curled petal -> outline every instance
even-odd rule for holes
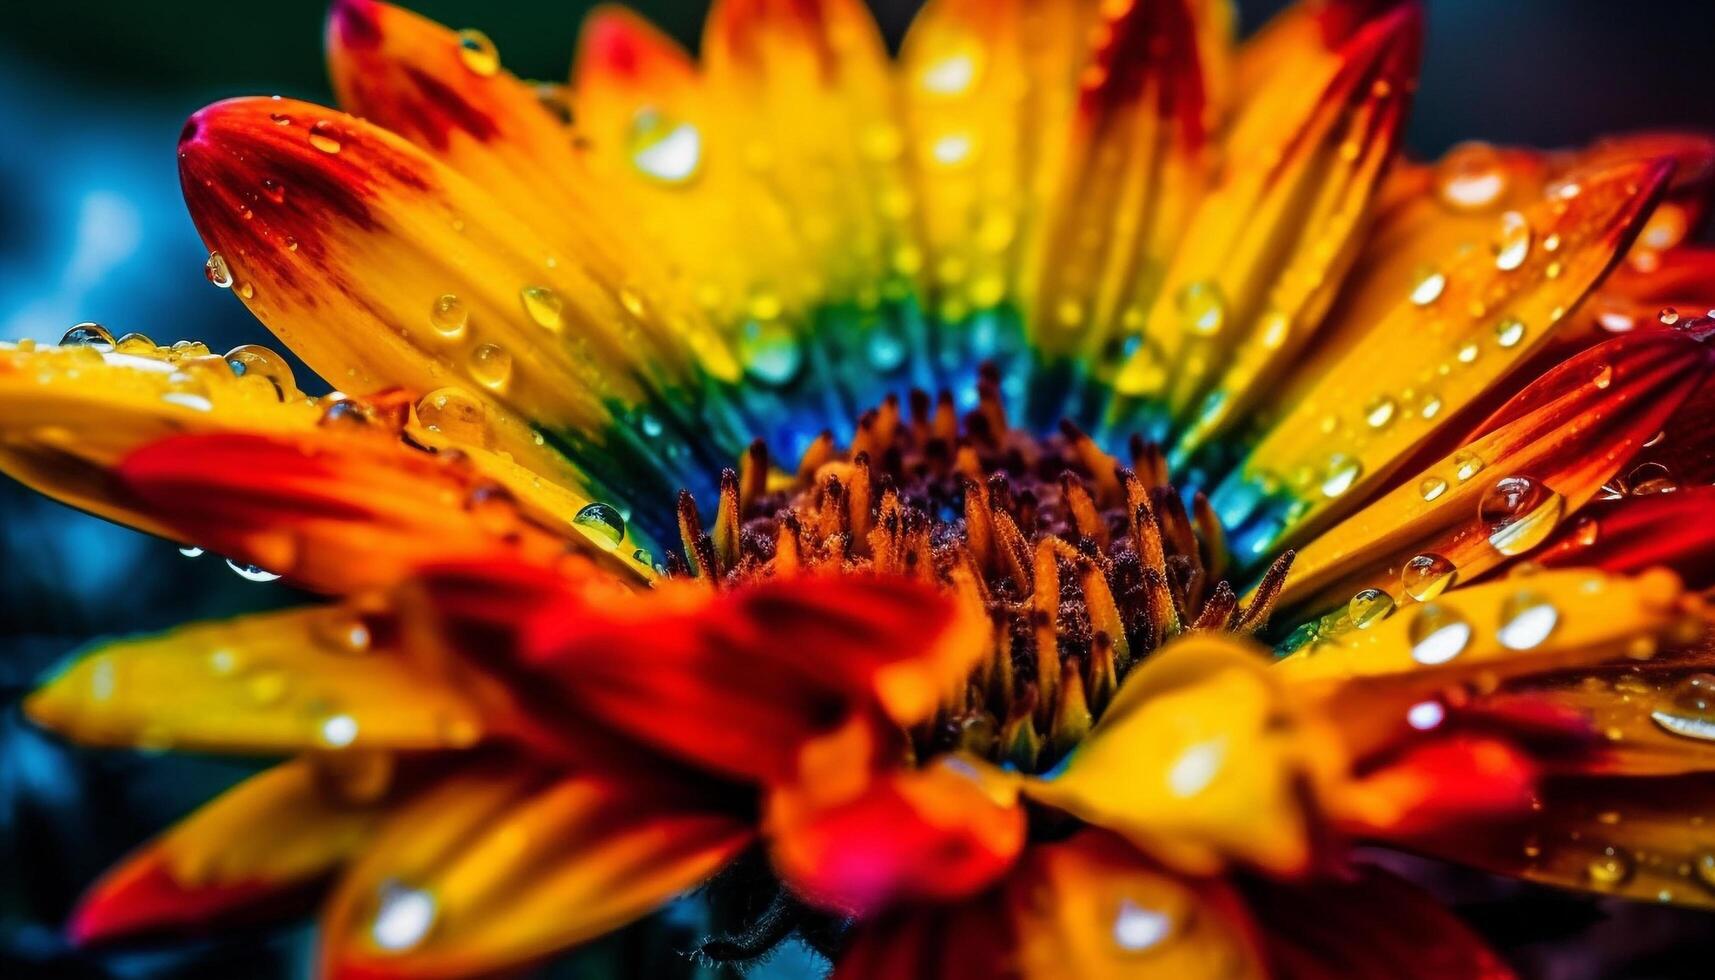
[[[740,820],[667,806],[626,786],[586,776],[554,778],[519,771],[451,776],[393,815],[340,883],[323,917],[322,972],[333,978],[464,977],[517,967],[625,924],[706,879],[750,841],[750,828]]]
[[[367,795],[342,796],[315,763],[302,759],[280,765],[248,780],[203,807],[112,869],[84,895],[67,928],[76,943],[96,943],[159,932],[203,934],[296,911],[310,899],[316,885],[361,851],[371,839],[384,809]]]
[[[159,518],[143,511],[113,471],[130,451],[176,433],[241,431],[298,433],[313,429],[322,413],[287,381],[284,392],[259,376],[237,377],[225,361],[199,343],[185,352],[151,348],[146,354],[103,352],[93,347],[47,348],[0,345],[0,469],[35,489],[90,512],[160,535],[173,533]]]
[[[1481,425],[1461,447],[1300,549],[1279,601],[1283,607],[1327,608],[1365,589],[1380,589],[1402,605],[1423,595],[1407,562],[1425,555],[1441,571],[1466,581],[1541,543],[1565,515],[1576,511],[1668,422],[1676,408],[1715,371],[1715,352],[1685,333],[1665,332],[1617,338],[1567,360],[1527,387]]]
[[[378,749],[417,750],[468,747],[483,735],[486,720],[462,692],[419,674],[394,646],[384,623],[337,606],[255,615],[182,627],[159,636],[109,643],[84,654],[27,699],[24,709],[33,720],[85,744],[249,753]]]
[[[175,437],[151,444],[128,455],[118,467],[118,478],[150,515],[183,536],[321,591],[346,592],[389,587],[423,564],[463,558],[517,556],[549,569],[568,548],[568,541],[524,518],[508,491],[458,462],[417,452],[388,437],[323,428],[291,438],[239,433]]]
[[[1211,498],[1241,555],[1264,553],[1317,530],[1385,484],[1411,452],[1440,431],[1543,344],[1586,291],[1608,271],[1658,197],[1671,170],[1667,162],[1623,165],[1559,185],[1547,199],[1496,220],[1491,242],[1422,272],[1415,282],[1400,282],[1393,310],[1321,370]]]
[[[1016,790],[999,773],[981,774],[977,760],[947,759],[927,768],[880,779],[856,798],[821,807],[797,789],[776,789],[769,799],[768,819],[774,865],[797,893],[823,906],[850,915],[868,915],[900,901],[957,899],[980,891],[1008,870],[1025,845],[1025,815],[1016,798]]]
[[[1343,767],[1343,751],[1285,718],[1291,709],[1259,648],[1211,635],[1199,635],[1159,652],[1130,674],[1090,737],[1056,771],[1022,786],[1025,795],[1119,834],[1167,867],[1186,874],[1213,874],[1234,859],[1283,875],[1304,871],[1311,858],[1310,828],[1301,789],[1312,764]]]

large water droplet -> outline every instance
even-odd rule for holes
[[[1354,457],[1344,454],[1336,454],[1330,458],[1321,487],[1322,494],[1329,498],[1336,498],[1347,492],[1362,473],[1362,463]]]
[[[1424,604],[1417,608],[1408,627],[1408,640],[1412,644],[1411,655],[1416,662],[1430,666],[1444,664],[1452,660],[1465,650],[1472,635],[1471,625],[1455,610],[1435,604]]]
[[[617,546],[623,539],[625,532],[625,523],[622,516],[614,507],[602,502],[592,502],[581,508],[573,518],[573,523],[586,531],[603,546],[610,549]]]
[[[491,389],[500,390],[506,386],[511,376],[513,360],[511,354],[497,345],[484,343],[472,350],[468,359],[469,370],[473,379]]]
[[[797,339],[787,325],[771,320],[751,320],[744,325],[739,338],[739,354],[750,374],[767,384],[780,385],[789,382],[797,375],[803,360],[803,351]]]
[[[358,733],[358,723],[351,715],[342,713],[332,715],[322,720],[317,734],[322,744],[331,748],[344,748],[349,746],[356,740]]]
[[[1393,598],[1387,592],[1372,588],[1366,588],[1354,594],[1348,603],[1347,611],[1353,626],[1359,629],[1367,629],[1386,618],[1394,610],[1395,604]]]
[[[1422,602],[1434,599],[1452,585],[1457,576],[1457,569],[1453,562],[1438,554],[1427,553],[1414,556],[1405,563],[1401,572],[1402,588],[1412,599]]]
[[[676,120],[657,110],[647,107],[638,110],[632,117],[627,138],[628,149],[633,165],[643,174],[659,182],[669,184],[683,184],[695,177],[700,167],[701,149],[701,133],[695,125],[687,121]]]
[[[428,393],[416,405],[418,420],[426,428],[453,440],[469,445],[483,446],[486,441],[487,430],[485,409],[480,401],[467,391],[454,387],[444,387]]]
[[[1495,482],[1479,500],[1478,519],[1487,528],[1489,544],[1502,555],[1515,556],[1528,551],[1544,541],[1553,530],[1564,513],[1565,498],[1541,482],[1527,476],[1507,476]]]
[[[225,259],[219,251],[212,251],[205,263],[205,276],[209,282],[220,288],[230,288],[233,284],[233,276]]]
[[[472,29],[459,31],[458,37],[459,53],[460,59],[468,70],[481,77],[490,77],[497,73],[500,66],[499,54],[495,45],[487,35],[480,31]]]
[[[1533,239],[1533,230],[1527,218],[1519,212],[1509,211],[1501,216],[1499,235],[1493,244],[1496,267],[1504,272],[1518,269],[1528,256]]]
[[[256,565],[243,563],[229,558],[227,563],[231,570],[246,580],[256,582],[272,582],[281,578],[280,574],[268,571]]]
[[[309,133],[308,140],[315,149],[328,154],[337,154],[342,150],[343,144],[342,135],[337,127],[331,122],[327,120],[321,120],[313,124]]]
[[[1507,175],[1499,152],[1488,144],[1473,142],[1453,147],[1436,167],[1436,183],[1440,199],[1448,206],[1460,211],[1476,211],[1485,209],[1497,203],[1507,186]]]
[[[1459,450],[1454,453],[1451,460],[1456,478],[1461,482],[1468,481],[1483,469],[1485,465],[1484,461],[1475,452],[1468,450]]]
[[[66,347],[90,347],[100,350],[112,350],[116,343],[111,333],[100,324],[93,322],[84,322],[75,325],[66,331],[61,338],[59,344]]]
[[[1526,591],[1511,595],[1503,604],[1501,610],[1501,622],[1496,636],[1504,647],[1516,650],[1534,649],[1547,639],[1558,624],[1558,611],[1549,600],[1538,594]]]
[[[225,355],[225,361],[236,377],[254,379],[268,384],[279,400],[284,401],[298,394],[294,375],[289,365],[281,355],[262,345],[246,344],[234,348]]]
[[[458,338],[464,333],[469,319],[469,311],[458,296],[449,293],[441,295],[430,306],[430,322],[433,329],[443,336],[449,338]]]
[[[1413,304],[1419,306],[1427,306],[1435,302],[1444,293],[1447,283],[1446,275],[1439,270],[1432,267],[1425,267],[1418,270],[1413,283],[1410,299]]]
[[[562,330],[564,303],[559,294],[551,288],[542,286],[526,286],[520,292],[520,298],[524,309],[531,320],[542,328],[556,332]]]
[[[1680,681],[1673,690],[1666,704],[1651,713],[1652,720],[1666,731],[1685,737],[1715,742],[1715,674],[1699,673],[1688,676]]]

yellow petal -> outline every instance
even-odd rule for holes
[[[486,723],[462,692],[418,673],[367,621],[343,606],[244,616],[230,621],[193,624],[157,636],[105,644],[83,654],[25,701],[25,711],[34,721],[84,744],[241,753],[281,753],[307,750],[426,749],[467,747],[481,738]]]
[[[733,817],[664,808],[640,793],[588,777],[553,778],[523,773],[471,773],[444,781],[392,817],[361,861],[349,870],[329,904],[323,924],[323,969],[329,976],[400,977],[462,977],[515,967],[621,926],[711,875],[751,839],[749,826]]]

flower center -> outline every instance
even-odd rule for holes
[[[992,370],[980,380],[978,406],[960,419],[950,395],[912,391],[905,410],[894,396],[860,417],[852,444],[841,450],[826,432],[813,443],[791,475],[772,471],[763,442],[753,443],[738,471],[725,470],[713,526],[705,531],[695,499],[682,491],[678,511],[683,553],[670,556],[670,573],[709,578],[725,586],[803,569],[900,574],[933,583],[987,609],[992,625],[989,651],[962,689],[948,694],[936,719],[911,733],[917,758],[961,749],[1035,773],[1051,767],[1089,732],[1129,670],[1172,637],[1194,629],[1252,633],[1264,624],[1293,556],[1284,553],[1267,569],[1244,603],[1224,577],[1230,566],[1221,525],[1201,493],[1187,501],[1171,484],[1161,447],[1133,436],[1126,459],[1113,457],[1068,421],[1044,438],[1011,426]]]

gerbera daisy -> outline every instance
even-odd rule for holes
[[[327,30],[340,111],[274,97],[224,101],[187,122],[179,146],[186,200],[211,251],[207,268],[339,393],[307,398],[279,354],[75,328],[59,345],[0,347],[0,468],[58,498],[330,597],[325,605],[204,624],[86,651],[27,702],[31,718],[83,743],[286,756],[146,846],[94,887],[69,926],[82,943],[226,926],[318,902],[327,976],[469,976],[510,969],[601,935],[700,885],[723,932],[702,953],[747,960],[795,934],[832,957],[837,976],[1105,976],[1144,967],[1172,976],[1501,976],[1507,968],[1452,916],[1403,882],[1350,859],[1353,842],[1378,842],[1551,883],[1667,902],[1715,905],[1715,842],[1701,821],[1714,795],[1715,683],[1699,592],[1715,580],[1709,420],[1715,257],[1683,242],[1703,215],[1715,169],[1715,141],[1654,133],[1556,155],[1467,144],[1432,166],[1396,160],[1421,31],[1414,3],[1305,0],[1241,46],[1217,0],[931,0],[893,60],[858,0],[722,0],[695,60],[624,10],[591,16],[570,87],[519,82],[480,32],[455,33],[373,0],[340,0]]]

